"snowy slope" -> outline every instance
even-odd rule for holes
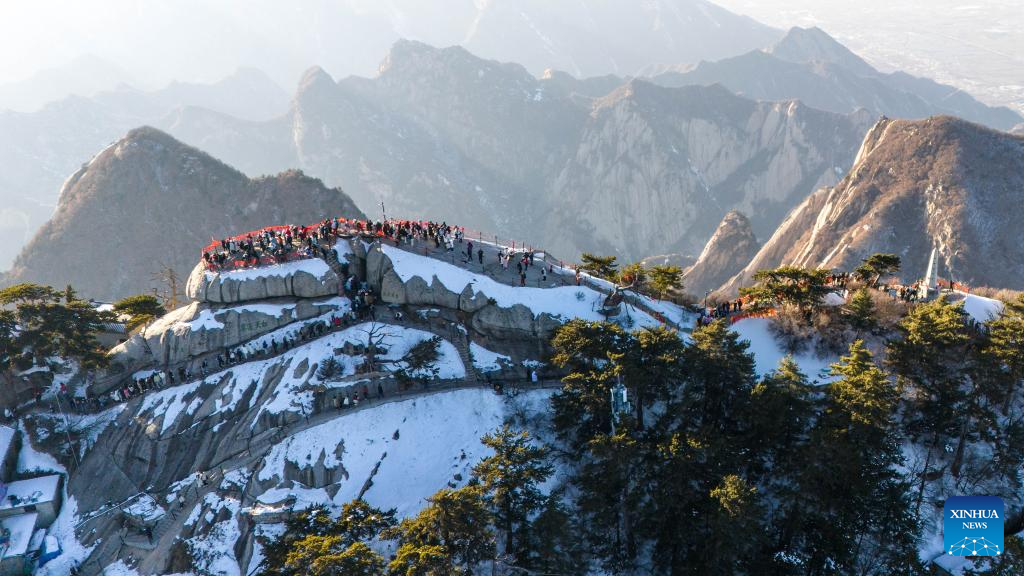
[[[391,371],[402,367],[400,360],[418,342],[432,338],[433,334],[421,330],[380,323],[362,323],[298,346],[278,356],[245,363],[212,374],[203,379],[150,393],[141,404],[136,414],[152,423],[161,419],[160,433],[166,432],[182,414],[192,415],[204,401],[195,394],[205,385],[217,385],[220,395],[212,414],[233,411],[249,389],[255,387],[248,408],[253,408],[262,391],[268,371],[275,367],[283,367],[283,376],[268,400],[260,409],[273,414],[289,411],[307,414],[311,411],[313,399],[311,385],[318,383],[315,379],[316,366],[328,356],[334,356],[342,368],[340,376],[353,375],[364,357],[345,355],[336,351],[348,343],[365,345],[370,331],[375,330],[381,345],[388,351],[378,357]],[[440,379],[456,379],[465,377],[466,371],[455,347],[445,339],[439,345],[439,357],[435,364]],[[273,340],[280,343],[285,336],[292,336],[298,330],[298,326],[287,326],[254,341],[255,348],[262,349],[262,342]]]
[[[385,254],[391,261],[397,275],[404,283],[417,276],[428,280],[436,277],[449,291],[459,294],[469,285],[475,293],[482,293],[493,299],[498,306],[506,308],[519,304],[527,307],[536,315],[547,313],[554,317],[566,320],[577,318],[592,321],[601,321],[606,319],[597,311],[606,296],[588,287],[567,286],[551,288],[516,287],[498,282],[487,276],[474,273],[459,267],[438,260],[417,255],[386,245],[381,245]],[[649,315],[639,310],[631,310],[631,314],[636,327],[659,326],[659,322]],[[579,298],[576,294],[582,294],[584,298]]]
[[[750,345],[749,352],[755,356],[756,370],[759,377],[777,368],[778,364],[787,354],[779,345],[770,331],[770,319],[764,318],[749,318],[738,321],[730,328],[739,334],[741,340],[749,341]],[[822,384],[827,383],[830,379],[825,372],[832,363],[836,362],[838,358],[820,358],[813,354],[807,352],[792,356],[803,372],[811,382]]]
[[[469,479],[469,469],[488,453],[479,440],[481,436],[500,426],[513,411],[511,401],[488,390],[466,388],[388,404],[373,409],[342,416],[289,437],[274,447],[266,457],[258,475],[261,480],[284,478],[286,461],[300,467],[323,458],[326,468],[343,467],[348,476],[332,500],[338,506],[356,497],[377,463],[381,463],[364,498],[373,505],[384,508],[396,508],[400,517],[415,513],[423,506],[425,498],[460,474],[464,481]],[[514,402],[529,402],[549,397],[550,391],[530,391]]]

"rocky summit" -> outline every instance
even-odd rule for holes
[[[882,119],[868,132],[851,172],[836,186],[819,190],[801,203],[788,217],[747,266],[725,286],[731,291],[745,284],[756,270],[787,264],[800,266],[849,269],[873,253],[893,253],[901,256],[904,274],[910,279],[924,276],[933,247],[938,251],[941,277],[973,286],[1011,287],[1024,285],[1024,229],[1018,224],[1024,216],[1019,194],[1024,187],[1024,139],[951,117],[937,117],[918,121]]]
[[[723,219],[696,262],[684,272],[683,283],[689,293],[699,295],[709,290],[715,290],[746,266],[758,251],[759,245],[753,233],[749,219],[740,212],[731,211]]]
[[[5,280],[9,283],[29,281],[63,286],[71,282],[82,295],[105,301],[139,293],[168,292],[170,288],[165,280],[168,269],[178,277],[176,291],[182,291],[198,250],[213,238],[258,227],[271,214],[275,221],[305,225],[327,214],[358,217],[362,214],[342,190],[326,188],[322,183],[295,170],[253,179],[154,128],[139,128],[107,147],[68,179],[62,190],[57,212],[22,251]]]
[[[578,287],[571,271],[546,254],[535,253],[523,288],[516,273],[499,264],[499,254],[511,249],[477,241],[471,258],[466,258],[468,239],[454,244],[463,255],[420,238],[399,242],[357,230],[343,233],[317,256],[251,267],[196,265],[187,282],[188,304],[156,320],[110,351],[111,367],[89,381],[75,381],[102,403],[90,417],[92,443],[70,477],[67,521],[77,512],[77,528],[63,536],[66,547],[78,547],[42,573],[57,574],[75,561],[98,568],[126,563],[141,573],[162,574],[183,571],[248,573],[262,561],[261,537],[310,505],[344,502],[357,497],[408,515],[419,509],[423,498],[442,486],[462,486],[469,480],[471,462],[484,452],[478,436],[511,417],[543,418],[550,392],[560,385],[544,362],[554,329],[570,319],[608,320],[630,328],[690,325],[693,315],[679,307],[634,294],[634,303],[604,317],[598,310],[612,288],[588,275]],[[438,343],[432,367],[411,367],[411,349],[433,339]],[[517,388],[514,394],[494,394],[506,383]]]

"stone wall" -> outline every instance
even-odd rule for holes
[[[140,369],[174,366],[211,353],[219,353],[228,348],[239,345],[289,324],[317,317],[338,310],[337,306],[323,299],[317,300],[286,298],[266,301],[266,306],[226,306],[195,302],[172,311],[109,352],[114,366],[105,378],[99,380],[93,385],[92,393],[105,393],[121,379]]]
[[[547,340],[556,328],[561,325],[561,321],[546,313],[536,315],[526,306],[518,304],[508,308],[499,307],[483,292],[474,291],[469,285],[460,294],[450,290],[435,277],[427,279],[416,276],[404,282],[394,270],[391,260],[380,249],[370,248],[366,258],[366,279],[372,288],[380,293],[382,301],[386,303],[416,306],[434,306],[459,311],[469,317],[467,324],[482,335],[502,340]]]

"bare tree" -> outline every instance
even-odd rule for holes
[[[159,271],[152,274],[151,279],[158,285],[153,288],[154,296],[159,298],[169,311],[178,308],[180,300],[179,296],[183,297],[185,295],[181,290],[181,283],[177,272],[168,264],[161,261]]]
[[[375,322],[371,322],[369,328],[360,330],[367,335],[367,341],[365,354],[366,362],[369,372],[375,372],[377,369],[377,349],[384,350],[383,341],[391,335],[386,330],[387,325]]]

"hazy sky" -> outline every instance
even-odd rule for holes
[[[879,68],[887,70],[898,69],[961,87],[987,103],[1012,105],[1024,113],[1024,0],[713,0],[734,12],[748,15],[766,24],[782,28],[818,25]]]
[[[334,74],[371,73],[397,35],[415,28],[430,43],[456,44],[460,32],[470,27],[474,4],[503,0],[0,0],[0,85],[23,79],[42,69],[61,66],[83,55],[95,55],[127,71],[132,81],[145,87],[157,87],[171,80],[213,81],[244,65],[262,68],[290,92],[301,70],[318,63]],[[881,67],[901,69],[959,85],[990,102],[1024,102],[1024,10],[1020,0],[981,0],[973,2],[936,0],[714,0],[721,5],[777,27],[818,24]],[[351,41],[340,45],[340,37]],[[639,0],[598,0],[632,2]]]
[[[329,56],[325,34],[353,34],[351,14],[369,14],[391,1],[365,0],[0,0],[0,84],[20,80],[41,69],[63,65],[82,55],[94,55],[118,65],[144,84],[159,85],[169,80],[212,81],[243,65],[263,68],[281,83],[290,84],[301,70]],[[378,49],[375,58],[379,60],[384,55]]]

